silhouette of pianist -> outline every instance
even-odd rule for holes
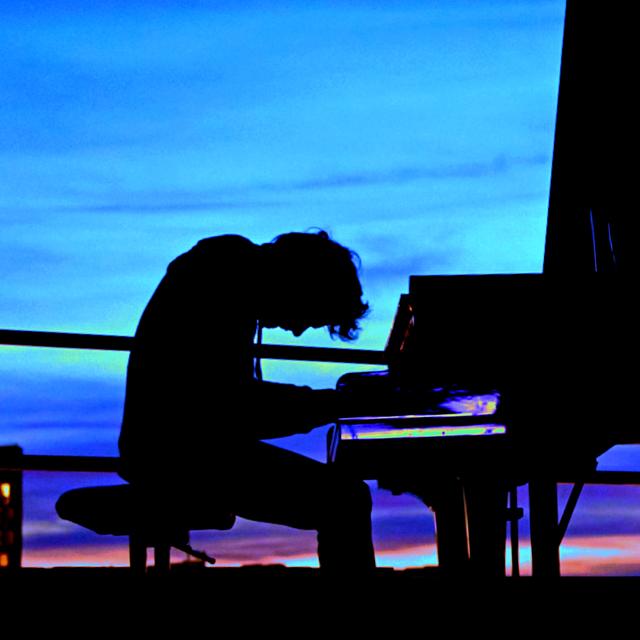
[[[263,381],[254,369],[253,342],[261,328],[281,327],[299,337],[307,328],[327,326],[331,334],[347,341],[355,338],[360,318],[367,312],[355,264],[355,254],[322,233],[288,233],[260,246],[241,236],[227,235],[204,239],[172,262],[141,316],[128,366],[125,404],[120,440],[121,476],[130,482],[155,490],[165,488],[197,502],[205,512],[208,504],[222,505],[243,518],[318,531],[318,554],[322,570],[368,570],[376,567],[371,537],[371,497],[367,484],[342,475],[330,466],[261,441],[304,432],[335,420],[341,412],[339,391]]]

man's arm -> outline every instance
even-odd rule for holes
[[[398,393],[394,388],[377,387],[374,392],[360,393],[331,389],[313,389],[307,386],[261,381],[255,380],[245,386],[241,394],[243,401],[239,404],[251,418],[247,421],[243,421],[245,432],[258,439],[268,439],[310,432],[313,428],[334,422],[341,417],[361,415],[387,415],[399,412],[405,413],[425,404],[424,392],[421,392],[419,406],[415,395]]]
[[[246,435],[262,440],[309,432],[315,428],[335,421],[341,413],[340,393],[332,389],[313,389],[307,386],[261,381],[253,381],[244,386],[242,394],[249,419],[242,427]]]

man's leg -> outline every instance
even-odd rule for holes
[[[314,529],[318,531],[318,552],[321,568],[333,571],[365,571],[375,568],[375,558],[371,535],[371,495],[366,483],[342,474],[335,467],[259,441],[235,450],[230,458],[224,454],[224,493],[230,497],[230,507],[238,516],[257,521],[280,524],[302,529]]]
[[[334,494],[333,507],[320,523],[318,527],[318,554],[321,568],[327,571],[336,572],[350,570],[361,572],[375,570],[375,555],[371,535],[371,498],[369,487],[362,481],[346,484]]]

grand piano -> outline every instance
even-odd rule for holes
[[[629,79],[636,76],[628,9],[610,10],[593,1],[567,0],[543,273],[464,276],[411,276],[407,293],[402,295],[387,345],[388,371],[346,376],[337,385],[345,392],[372,398],[371,411],[343,416],[329,438],[329,460],[394,491],[414,493],[435,511],[439,564],[451,572],[475,570],[486,575],[504,574],[505,520],[518,517],[517,506],[506,502],[517,485],[528,484],[529,492],[533,575],[560,575],[556,480],[583,476],[595,468],[598,456],[616,444],[639,440],[634,413],[633,369],[637,361],[635,286],[638,261],[634,184],[637,162],[628,152],[637,127]]]
[[[473,276],[411,276],[408,294],[402,295],[387,345],[388,370],[347,374],[338,381],[338,388],[352,398],[351,405],[373,409],[365,414],[343,416],[329,436],[328,459],[362,478],[377,479],[381,488],[418,495],[435,513],[439,563],[446,571],[504,575],[506,522],[517,515],[517,505],[506,503],[516,486],[528,483],[535,488],[541,480],[583,476],[595,469],[597,457],[618,442],[626,441],[631,428],[625,403],[628,372],[621,365],[621,354],[629,354],[629,338],[636,316],[626,279],[617,274],[591,274],[585,277],[564,278],[542,274],[513,274]]]

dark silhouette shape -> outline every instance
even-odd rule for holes
[[[84,487],[70,490],[61,495],[56,504],[56,511],[62,519],[68,520],[102,535],[129,536],[130,569],[137,574],[144,574],[147,569],[147,548],[153,548],[155,557],[154,570],[158,573],[166,573],[170,567],[170,548],[176,548],[200,560],[213,564],[216,560],[204,552],[193,549],[189,543],[190,532],[196,530],[228,530],[235,524],[235,516],[231,513],[212,508],[205,511],[197,501],[197,496],[186,493],[177,493],[178,487],[162,486],[153,494],[129,483],[111,486]]]
[[[342,413],[340,393],[334,389],[314,390],[309,387],[267,382],[256,376],[253,357],[254,338],[259,327],[280,327],[300,336],[307,328],[327,326],[332,334],[346,340],[355,338],[359,320],[367,311],[357,273],[355,254],[330,239],[326,233],[289,233],[261,246],[237,235],[206,238],[172,262],[141,317],[129,360],[124,414],[119,444],[122,465],[120,476],[150,493],[169,483],[204,509],[213,502],[244,518],[318,531],[318,552],[322,569],[368,570],[375,567],[371,533],[371,496],[367,485],[335,468],[261,441],[267,439],[305,432],[333,421]]]

